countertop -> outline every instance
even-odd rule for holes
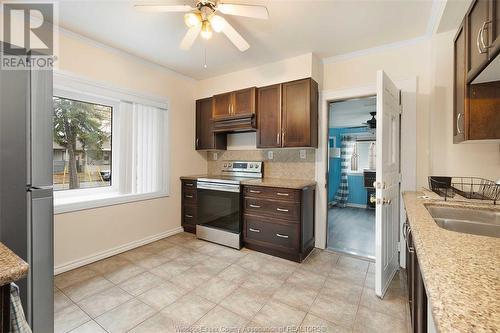
[[[269,178],[265,177],[261,179],[254,179],[250,178],[246,180],[241,181],[241,185],[250,185],[257,186],[274,187],[295,189],[302,189],[306,187],[315,186],[316,182],[313,180],[288,179],[280,178]],[[179,178],[182,180],[196,180],[199,178],[207,177],[207,175],[193,175],[189,176],[183,176]]]
[[[403,195],[405,207],[411,229],[420,267],[430,304],[432,313],[438,332],[500,332],[500,238],[473,235],[446,230],[437,225],[424,205],[428,204],[500,210],[500,207],[475,201],[464,202],[450,201],[446,202],[430,192],[405,192]]]
[[[22,278],[27,275],[29,267],[27,263],[25,262],[4,245],[0,242],[0,286],[2,286],[18,280]]]

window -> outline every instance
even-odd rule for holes
[[[364,169],[372,169],[375,167],[374,164],[375,141],[357,141],[355,144],[354,152],[353,156],[357,159],[356,168],[350,170],[353,172],[363,172]],[[369,155],[372,154],[372,156]]]
[[[55,191],[85,188],[105,187],[111,185],[111,165],[109,157],[112,153],[112,114],[113,108],[109,106],[91,103],[54,96],[53,101],[54,110],[53,145],[53,182]]]
[[[147,96],[74,77],[55,73],[54,78],[54,158],[54,192],[55,214],[60,213],[160,197],[168,195],[168,113],[165,99],[152,96]]]

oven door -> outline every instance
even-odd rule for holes
[[[240,248],[241,236],[241,212],[240,189],[240,185],[233,185],[206,184],[199,182],[197,190],[198,211],[197,237],[203,239],[231,247]]]

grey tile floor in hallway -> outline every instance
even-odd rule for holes
[[[408,332],[408,311],[405,300],[406,292],[402,274],[397,275],[383,301],[374,294],[374,266],[368,262],[346,256],[324,251],[316,250],[301,264],[280,259],[245,249],[238,251],[196,239],[192,234],[182,233],[57,276],[55,280],[55,333],[110,332],[200,332],[211,328],[213,332],[241,332],[246,327],[249,333],[264,329],[278,330],[286,326],[298,326],[323,332]]]
[[[328,249],[345,252],[372,259],[375,259],[375,210],[371,209],[347,207],[343,208],[339,208],[334,207],[328,209]]]

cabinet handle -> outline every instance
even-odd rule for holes
[[[280,135],[279,131],[276,136],[276,143],[279,144],[279,139]]]
[[[249,207],[254,208],[261,208],[261,206],[259,205],[249,204]]]
[[[262,191],[253,190],[249,190],[250,193],[260,194],[261,192]]]
[[[456,120],[456,124],[457,134],[462,134],[462,131],[460,125],[459,125],[461,117],[462,117],[462,113],[458,113],[457,116]]]
[[[188,218],[193,218],[193,216],[188,214],[186,214],[185,217]]]
[[[286,193],[277,192],[276,194],[279,196],[290,196],[288,195],[290,194]]]
[[[193,195],[185,195],[185,197],[190,199],[193,198]]]
[[[199,146],[199,138],[197,138],[196,141],[196,148],[200,147]]]
[[[487,29],[487,25],[493,22],[490,20],[484,22],[480,30],[480,39],[482,47],[485,51],[482,53],[486,53],[486,49],[487,50],[493,46],[491,45],[486,45],[484,39],[484,30]]]
[[[289,212],[289,210],[288,209],[276,208],[277,211],[284,212]]]
[[[249,228],[249,231],[257,233],[260,233],[260,229],[257,229]]]
[[[195,185],[192,183],[185,183],[185,186],[192,187]]]
[[[483,38],[482,36],[485,25],[486,22],[484,22],[480,29],[479,29],[476,40],[476,44],[479,54],[483,54],[487,52],[487,51],[482,49],[480,39]]]
[[[288,239],[290,237],[288,235],[284,235],[277,233],[276,236],[280,238]]]
[[[286,131],[284,127],[282,130],[282,141],[283,145],[284,145],[286,141],[285,140]]]

